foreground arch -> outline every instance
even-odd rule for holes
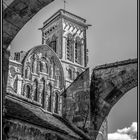
[[[14,38],[16,35],[27,22],[40,10],[47,5],[53,1],[55,0],[14,0],[6,1],[8,0],[3,0],[3,44],[6,44],[5,48],[5,50]]]
[[[2,80],[3,80],[2,84],[3,88],[3,99],[5,96],[6,88],[7,84],[8,72],[9,63],[10,51],[8,47],[9,45],[17,34],[28,21],[40,10],[47,5],[54,1],[55,0],[3,0],[2,2],[3,10],[3,32],[2,37],[3,35],[2,55],[2,68],[3,76]]]
[[[90,101],[91,109],[91,121],[92,131],[94,139],[95,139],[102,124],[102,123],[109,113],[112,107],[117,103],[120,98],[130,90],[135,87],[137,86],[137,59],[129,59],[131,60],[127,60],[109,64],[107,64],[95,67],[93,70],[91,79],[90,92],[90,97],[91,103]]]

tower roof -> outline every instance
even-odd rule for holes
[[[83,18],[74,14],[64,10],[65,9],[61,9],[59,10],[55,13],[48,19],[44,22],[43,21],[43,26],[46,26],[47,25],[52,21],[58,17],[64,18],[72,21],[77,23],[82,24],[82,25],[87,27],[88,25],[86,23],[86,19]]]

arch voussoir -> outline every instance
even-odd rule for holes
[[[121,97],[127,93],[128,91],[137,86],[137,59],[130,59],[128,60],[122,61],[114,63],[98,66],[93,69],[92,77],[91,78],[90,92],[91,100],[90,98],[91,106],[91,125],[92,129],[95,129],[92,131],[98,132],[103,122],[108,115],[112,107],[119,101]],[[95,133],[94,136],[95,139],[99,133]]]

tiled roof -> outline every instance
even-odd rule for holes
[[[68,126],[59,119],[54,116],[51,114],[43,111],[42,109],[30,104],[24,103],[23,101],[12,98],[7,96],[6,99],[6,104],[5,104],[7,111],[6,115],[11,117],[25,121],[42,127],[44,128],[48,128],[52,130],[56,131],[62,134],[68,135],[76,138],[81,139],[81,137],[77,134],[76,133],[77,131],[75,132]],[[86,136],[85,137],[86,139]]]

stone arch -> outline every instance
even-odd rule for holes
[[[94,135],[94,137],[95,139],[101,126],[104,120],[108,115],[111,109],[119,100],[123,95],[127,94],[128,91],[137,86],[137,59],[133,59],[131,60],[127,60],[109,64],[99,66],[93,69],[91,80],[90,91],[91,103],[90,101],[91,109],[91,120],[92,128]]]
[[[7,49],[9,45],[14,38],[24,25],[38,12],[44,7],[48,5],[49,4],[55,0],[51,0],[43,1],[45,0],[40,0],[40,2],[39,2],[36,0],[32,2],[25,2],[13,0],[13,1],[7,3],[7,7],[3,6],[4,10],[3,8],[3,43],[6,44],[5,49]],[[16,9],[13,7],[18,7],[15,5],[21,5]],[[25,6],[26,4],[27,8],[25,10]],[[16,24],[11,24],[11,23],[15,23]],[[12,5],[13,8],[11,8]],[[31,10],[34,9],[36,10]],[[8,34],[7,32],[8,30]],[[20,8],[21,7],[23,8]],[[33,8],[30,8],[31,7]]]
[[[34,53],[38,55],[39,56],[38,52],[42,54],[43,57],[40,59],[41,62],[42,58],[43,58],[43,61],[47,63],[49,68],[49,76],[51,71],[51,69],[50,71],[51,65],[51,60],[53,60],[53,61],[59,69],[60,73],[59,75],[61,76],[59,76],[60,82],[60,87],[58,88],[62,89],[63,88],[65,83],[64,80],[64,73],[63,69],[62,64],[55,52],[53,51],[52,50],[48,45],[39,45],[29,50],[24,58],[22,62],[23,66],[23,71],[24,71],[26,66],[28,62],[28,58],[34,54]],[[48,58],[45,58],[46,57]]]

